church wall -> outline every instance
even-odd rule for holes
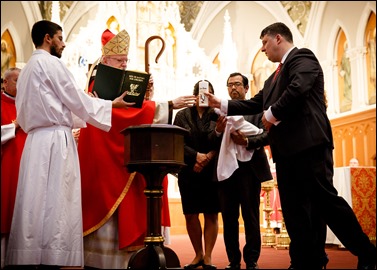
[[[30,57],[34,49],[34,47],[31,39],[30,30],[26,15],[23,7],[20,1],[1,1],[1,36],[8,29],[15,43],[14,46],[16,49],[16,53],[17,57],[16,62],[23,63],[27,61]]]
[[[171,223],[170,232],[172,235],[183,234],[187,233],[185,221],[185,218],[182,212],[181,198],[169,198],[169,208]],[[264,229],[264,222],[265,224],[264,217],[265,215],[263,210],[264,204],[263,196],[261,198],[260,209],[260,226],[262,232]],[[223,223],[222,218],[220,213],[218,217],[219,218],[218,222],[219,226],[219,233],[223,233]],[[240,233],[244,233],[244,223],[241,214],[239,219],[240,229]],[[201,224],[204,224],[203,216],[202,213],[199,217],[200,221],[201,219]]]
[[[328,57],[326,54],[328,45],[333,43],[333,38],[330,31],[334,25],[340,24],[344,30],[346,34],[350,44],[350,48],[355,47],[357,43],[356,43],[358,24],[363,14],[364,8],[369,1],[352,1],[342,2],[342,8],[339,8],[338,2],[328,1],[325,7],[323,14],[323,18],[322,22],[318,22],[321,24],[321,28],[319,29],[320,35],[318,42],[318,48],[317,56],[321,59]]]
[[[376,107],[368,110],[357,112],[359,113],[348,114],[331,120],[331,122],[334,140],[334,167],[338,167],[349,166],[349,160],[355,156],[358,160],[360,166],[376,166],[376,162],[375,158],[376,152]]]

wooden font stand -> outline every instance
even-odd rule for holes
[[[187,130],[173,125],[157,124],[150,124],[146,125],[133,126],[121,131],[125,136],[125,164],[130,172],[136,171],[140,173],[144,176],[146,183],[146,187],[144,191],[147,201],[147,235],[144,241],[145,247],[139,250],[131,256],[128,265],[128,269],[181,269],[179,260],[174,251],[163,245],[164,239],[161,233],[161,207],[163,191],[162,182],[166,174],[178,172],[185,165],[184,160],[184,135],[188,134]]]

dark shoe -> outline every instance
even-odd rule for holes
[[[372,269],[376,269],[376,261],[375,250],[367,255],[359,256],[358,259],[357,269],[366,269],[364,270]]]
[[[326,256],[321,258],[321,269],[326,269],[327,264],[329,261],[327,254],[326,255]],[[291,265],[287,268],[292,270],[296,268],[291,264]]]
[[[247,264],[246,265],[246,269],[259,269],[259,267],[257,263],[256,262],[252,262]]]
[[[328,255],[326,253],[324,256],[320,258],[321,268],[322,269],[326,269],[326,267],[329,261]]]
[[[202,263],[202,268],[205,269],[217,269],[217,267],[216,266],[211,264],[212,265],[209,265]]]
[[[184,267],[184,269],[195,269],[199,267],[199,266],[203,266],[204,269],[204,261],[202,260],[201,259],[198,263],[194,264],[186,264]]]
[[[360,263],[360,262],[359,260],[357,267],[357,269],[369,270],[370,269],[376,269],[376,262],[367,263],[363,264],[365,263]]]
[[[225,267],[225,269],[230,270],[239,270],[241,268],[241,264],[234,264],[230,263],[229,265]]]
[[[326,253],[324,256],[320,258],[321,269],[326,269],[326,267],[329,261],[328,255]],[[287,268],[292,270],[296,268],[291,264],[291,265]]]

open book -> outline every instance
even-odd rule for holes
[[[123,70],[99,63],[97,69],[94,84],[92,91],[97,93],[100,98],[109,100],[113,100],[121,95],[124,91],[128,91],[124,99],[127,102],[135,102],[135,105],[132,107],[141,108],[144,98],[149,80],[150,74],[140,71],[127,70]]]

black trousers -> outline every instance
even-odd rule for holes
[[[291,262],[296,269],[320,269],[320,259],[324,244],[323,229],[323,221],[326,223],[346,248],[352,253],[357,256],[361,256],[369,254],[375,249],[368,237],[363,231],[352,209],[349,205],[342,197],[338,196],[337,190],[333,187],[333,157],[331,148],[324,145],[312,148],[295,156],[277,160],[276,165],[277,179],[282,209],[287,230],[291,240],[290,249]]]
[[[226,180],[219,182],[219,194],[220,206],[223,222],[223,231],[224,241],[229,262],[233,264],[238,264],[241,260],[241,253],[239,245],[239,220],[240,208],[244,224],[246,242],[243,248],[243,257],[246,264],[253,262],[257,262],[259,258],[261,249],[260,220],[260,214],[259,210],[260,202],[261,183],[253,173],[248,162],[239,162],[239,168],[235,171],[231,177]]]

